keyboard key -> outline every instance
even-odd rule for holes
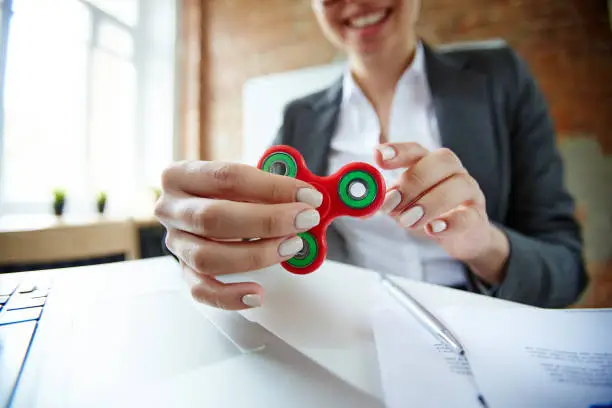
[[[48,293],[48,289],[44,288],[37,287],[37,288],[35,291],[28,294],[27,295],[31,298],[40,298],[47,297]]]
[[[36,298],[31,298],[27,296],[22,295],[18,295],[12,297],[10,301],[6,306],[7,311],[13,310],[43,306],[46,301],[46,297]]]
[[[18,377],[30,344],[33,333],[36,326],[36,322],[27,322],[12,325],[0,326],[0,379],[0,406],[4,407],[7,405]]]
[[[36,289],[36,285],[32,283],[25,282],[21,284],[20,284],[18,288],[17,292],[21,294],[31,293],[35,291]]]
[[[0,314],[0,326],[20,322],[36,320],[39,318],[42,311],[42,307],[36,307],[34,308],[20,309],[16,310],[4,311]]]
[[[12,294],[16,288],[17,286],[17,282],[11,281],[7,279],[1,279],[0,282],[0,296],[8,296]]]

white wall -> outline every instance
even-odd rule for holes
[[[286,72],[254,78],[246,82],[243,88],[243,126],[242,161],[248,164],[255,165],[263,152],[270,144],[282,122],[282,112],[285,105],[291,100],[328,87],[339,78],[345,66],[343,62]]]

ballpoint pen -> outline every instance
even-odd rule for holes
[[[439,339],[460,355],[464,355],[464,350],[461,344],[444,325],[441,321],[440,321],[422,305],[402,288],[386,276],[381,274],[380,276],[382,284],[394,299],[415,317],[418,322],[422,325],[435,337]]]

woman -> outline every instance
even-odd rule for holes
[[[436,52],[420,41],[414,29],[420,7],[419,0],[313,0],[313,9],[326,37],[349,56],[347,73],[331,88],[288,104],[276,143],[294,146],[303,154],[310,169],[320,175],[331,174],[350,161],[366,161],[378,166],[390,186],[381,213],[366,220],[338,219],[328,230],[329,258],[447,286],[464,288],[513,301],[545,307],[563,307],[575,301],[585,283],[579,227],[573,217],[573,201],[563,187],[563,171],[545,101],[525,65],[509,48]],[[254,282],[224,284],[215,279],[216,275],[254,270],[290,259],[304,246],[297,234],[318,224],[322,195],[303,181],[262,172],[249,166],[216,162],[185,162],[172,165],[163,175],[163,193],[155,212],[167,229],[166,246],[177,257],[198,301],[233,310],[261,306],[264,290]],[[247,243],[243,238],[263,238]]]

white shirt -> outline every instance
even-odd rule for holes
[[[338,218],[335,224],[347,241],[348,250],[359,266],[378,271],[443,285],[458,285],[466,283],[462,265],[451,258],[440,246],[428,239],[415,237],[387,215],[377,214],[367,220],[348,217]],[[343,95],[340,109],[338,126],[331,142],[329,174],[334,173],[347,163],[357,161],[367,162],[380,170],[388,185],[394,184],[405,169],[389,171],[378,168],[374,161],[374,149],[379,143],[381,131],[380,123],[374,109],[347,70],[343,82]],[[390,114],[388,140],[393,143],[416,142],[430,151],[441,147],[441,143],[427,78],[423,48],[419,45],[414,60],[398,82]]]

